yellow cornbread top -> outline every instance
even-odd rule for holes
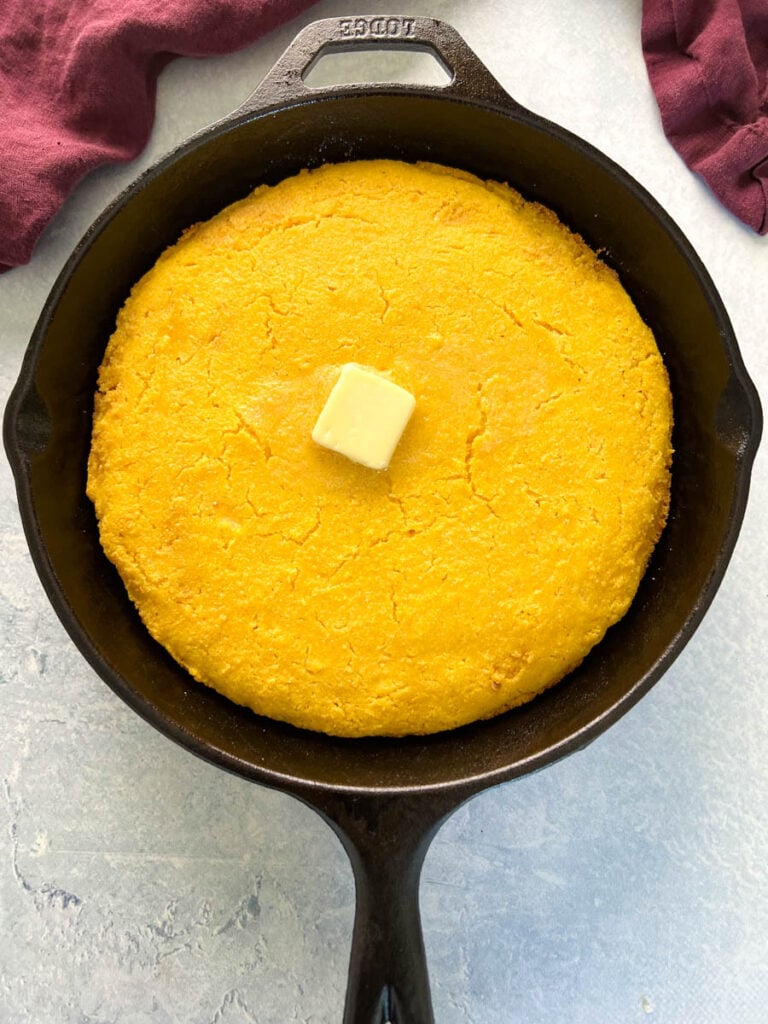
[[[669,489],[671,402],[666,374],[653,338],[614,274],[550,212],[506,187],[438,166],[372,161],[322,167],[257,191],[186,233],[137,284],[121,312],[100,371],[88,481],[106,554],[115,563],[149,630],[195,677],[255,711],[300,726],[346,736],[434,732],[490,716],[529,699],[568,672],[627,610],[665,520]],[[313,443],[310,433],[344,363],[373,367],[416,397],[415,410],[386,471],[376,472]]]

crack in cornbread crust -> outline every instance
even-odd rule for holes
[[[435,732],[490,716],[529,699],[567,673],[627,610],[666,518],[669,491],[671,404],[667,377],[653,338],[612,271],[550,213],[505,186],[432,165],[375,161],[323,167],[256,192],[187,232],[136,285],[123,309],[100,371],[88,480],[106,554],[115,563],[150,632],[197,678],[260,713],[304,727],[346,736]],[[387,472],[375,473],[311,443],[310,432],[343,363],[353,361],[379,369],[416,396],[416,409]]]

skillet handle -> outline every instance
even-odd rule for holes
[[[427,965],[419,911],[419,880],[427,843],[422,850],[400,851],[388,850],[374,856],[360,856],[359,850],[347,848],[354,871],[356,890],[356,905],[343,1024],[434,1024]]]
[[[323,87],[323,92],[392,89],[407,91],[411,88],[457,98],[492,102],[509,110],[524,109],[512,99],[455,29],[440,20],[423,17],[374,15],[368,16],[327,18],[308,24],[293,40],[251,96],[234,112],[237,116],[256,111],[274,103],[311,98],[317,91],[307,86],[304,80],[311,68],[322,55],[330,52],[391,49],[427,52],[434,56],[452,78],[445,86],[409,86],[391,83]]]
[[[419,876],[429,844],[444,820],[469,794],[458,796],[448,794],[353,797],[330,794],[308,801],[327,820],[341,840],[353,866],[356,889],[356,905],[343,1024],[434,1024],[429,982],[419,909]]]

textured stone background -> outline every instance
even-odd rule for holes
[[[340,1020],[353,909],[352,874],[340,846],[322,822],[297,802],[226,775],[170,744],[120,703],[78,656],[48,605],[26,552],[9,469],[0,465],[0,785],[0,1023],[7,1024],[324,1024]],[[766,464],[760,455],[743,533],[725,583],[695,639],[653,692],[595,745],[544,772],[483,794],[457,813],[439,833],[426,863],[420,895],[438,1024],[612,1024],[651,1021],[661,1024],[765,1024],[768,1002],[768,736],[763,655],[766,639]],[[588,138],[626,167],[667,207],[699,251],[728,307],[750,371],[763,393],[768,382],[768,240],[754,237],[720,208],[664,141],[639,50],[640,0],[412,1],[394,7],[451,21],[520,102]],[[44,297],[72,246],[109,198],[170,146],[240,103],[300,26],[316,16],[388,10],[383,4],[327,2],[251,49],[227,58],[172,64],[161,78],[156,128],[148,151],[134,164],[100,171],[85,181],[50,227],[31,265],[0,277],[0,387],[7,396]],[[411,56],[388,66],[417,77],[428,60]],[[351,59],[354,75],[374,65],[369,57]],[[339,73],[329,63],[317,76]]]

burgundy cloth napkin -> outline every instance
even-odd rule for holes
[[[152,125],[156,77],[173,55],[198,57],[231,51],[246,45],[310,5],[311,0],[0,0],[0,271],[28,261],[39,234],[81,178],[103,162],[133,159],[145,145]],[[768,233],[768,0],[644,0],[642,38],[651,84],[657,96],[665,132],[690,167],[703,176],[720,200],[756,231]]]
[[[44,227],[82,177],[101,163],[132,159],[144,148],[153,122],[156,76],[173,56],[199,57],[229,52],[245,46],[310,5],[311,0],[0,0],[0,267],[0,271],[28,261]]]
[[[642,43],[651,85],[656,95],[666,136],[692,170],[700,174],[723,204],[750,227],[762,234],[768,233],[768,0],[643,0]]]

